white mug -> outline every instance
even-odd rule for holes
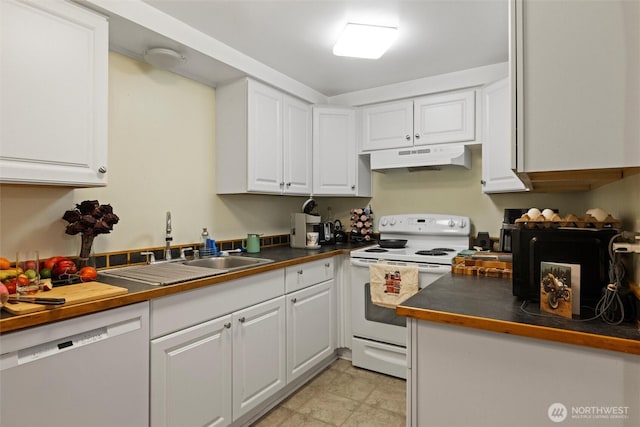
[[[309,246],[318,246],[319,234],[318,232],[307,232],[306,245]]]

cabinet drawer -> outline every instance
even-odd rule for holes
[[[284,291],[284,268],[203,288],[151,300],[151,338],[161,336],[232,312],[282,295]]]
[[[288,267],[286,269],[285,291],[288,293],[334,278],[334,258],[328,258],[326,259],[320,260]]]

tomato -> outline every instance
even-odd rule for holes
[[[15,294],[16,292],[16,282],[18,281],[14,278],[4,283],[6,287],[8,290],[9,294]]]
[[[86,266],[86,267],[81,268],[79,272],[78,273],[79,277],[82,282],[86,282],[91,281],[96,279],[98,274],[96,269],[95,268],[90,266]]]
[[[73,274],[77,272],[77,268],[74,262],[70,260],[66,259],[59,260],[61,261],[56,262],[52,270],[53,275],[58,276],[65,274]]]
[[[59,256],[55,256],[48,259],[44,262],[44,267],[52,270],[55,264],[59,261],[66,259],[65,257]]]
[[[18,287],[19,286],[26,286],[30,283],[30,279],[24,274],[19,274],[16,279]]]

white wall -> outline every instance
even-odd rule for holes
[[[116,53],[111,53],[109,77],[109,184],[106,188],[76,189],[36,186],[0,185],[0,255],[8,257],[19,248],[37,248],[44,257],[57,254],[74,255],[79,251],[80,236],[69,236],[64,233],[66,223],[60,219],[65,210],[86,199],[97,199],[103,203],[111,203],[121,220],[112,233],[95,238],[94,251],[105,252],[159,246],[164,244],[164,217],[167,210],[172,211],[174,244],[197,242],[202,227],[207,227],[215,239],[239,238],[249,233],[282,234],[289,232],[289,213],[299,211],[306,197],[243,195],[216,196],[215,191],[215,174],[213,170],[215,151],[215,90],[211,88],[168,72],[161,71]],[[461,214],[471,217],[475,232],[486,231],[492,236],[498,237],[504,208],[519,207],[559,208],[561,212],[581,214],[589,207],[600,206],[625,219],[625,224],[640,221],[640,204],[638,200],[639,177],[632,177],[590,193],[485,195],[481,191],[481,157],[479,149],[473,149],[472,170],[454,169],[395,174],[373,173],[374,198],[317,198],[320,213],[326,217],[330,206],[334,216],[348,225],[349,209],[371,205],[377,218],[386,214],[409,212]]]

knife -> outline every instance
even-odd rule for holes
[[[16,297],[10,297],[8,300],[9,303],[25,302],[27,303],[49,305],[60,305],[66,302],[66,298],[55,298],[33,297],[20,296]]]

